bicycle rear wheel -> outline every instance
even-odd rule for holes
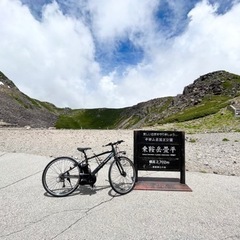
[[[126,157],[121,156],[123,157],[118,157],[118,160],[114,160],[110,166],[108,175],[110,184],[113,190],[118,193],[121,194],[125,194],[130,192],[134,187],[136,179],[136,172],[133,164],[131,160]]]
[[[53,196],[58,197],[63,197],[68,195],[75,191],[78,186],[79,186],[80,176],[80,169],[79,169],[77,161],[71,158],[67,157],[60,157],[51,161],[45,168],[42,175],[42,183],[44,188],[47,192]]]

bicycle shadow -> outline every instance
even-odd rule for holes
[[[92,188],[91,186],[87,185],[81,185],[71,194],[64,197],[72,197],[78,195],[91,196],[97,194],[97,193],[109,188],[111,189],[108,191],[108,195],[114,197],[116,196],[111,192],[113,191],[115,193],[112,189],[109,184],[107,185],[97,185]],[[53,196],[46,192],[44,194],[45,197],[55,198],[57,198]]]
[[[122,196],[118,194],[109,186],[111,185],[106,185],[104,186],[94,186],[93,188],[89,186],[81,186],[72,194],[69,196],[73,195],[71,196],[78,195],[88,195],[90,196],[96,194],[101,191],[105,189],[108,189],[109,187],[108,195],[112,197],[117,197]]]
[[[108,185],[104,185],[102,186],[100,185],[92,187],[87,185],[83,186],[79,186],[73,194],[71,194],[72,196],[77,195],[90,195],[88,196],[94,195],[103,190],[106,189],[110,188],[110,186]]]

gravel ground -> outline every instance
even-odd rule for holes
[[[5,152],[27,153],[45,156],[57,157],[58,156],[72,156],[77,157],[80,153],[75,149],[78,147],[91,147],[94,152],[97,153],[106,150],[102,145],[122,139],[126,142],[120,145],[122,150],[126,150],[129,157],[133,160],[133,130],[60,130],[38,129],[12,128],[0,128],[0,151]],[[240,161],[239,157],[240,153],[240,133],[206,133],[204,134],[196,134],[186,135],[186,146],[185,150],[186,162],[186,170],[188,171],[212,173],[225,175],[240,176]]]

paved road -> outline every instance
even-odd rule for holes
[[[75,193],[68,197],[62,198],[49,197],[45,192],[41,184],[41,176],[43,168],[49,162],[50,158],[32,155],[0,152],[0,239],[18,240],[29,239],[91,239],[125,239],[198,239],[235,240],[240,239],[240,177],[232,177],[200,173],[187,173],[186,182],[194,192],[172,192],[135,190],[125,196],[117,196],[111,189],[107,180],[107,168],[99,173],[95,189],[81,188]],[[168,177],[174,173],[167,173]]]

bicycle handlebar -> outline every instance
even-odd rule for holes
[[[121,140],[120,140],[118,141],[113,143],[111,142],[105,145],[103,145],[103,147],[110,146],[112,146],[120,144],[125,141]]]

